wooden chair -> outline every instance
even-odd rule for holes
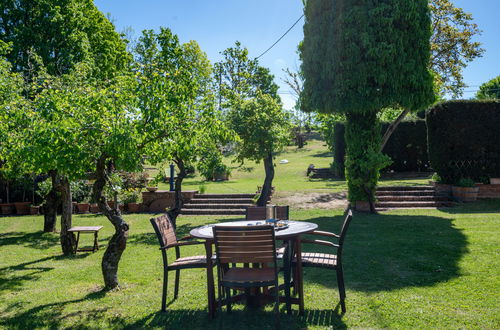
[[[257,206],[251,206],[246,208],[246,211],[245,216],[246,220],[262,220],[266,219],[266,208],[264,205],[263,207]],[[277,220],[289,220],[289,206],[276,206],[277,210]]]
[[[306,235],[310,235],[321,236],[329,238],[334,238],[339,242],[333,243],[329,241],[316,239],[312,240],[308,239],[302,239],[300,243],[309,243],[327,246],[336,249],[336,254],[331,254],[320,253],[302,252],[301,254],[303,267],[317,267],[321,268],[332,269],[336,271],[338,287],[340,298],[340,302],[342,313],[346,313],[345,300],[346,295],[345,290],[342,263],[342,257],[343,245],[348,228],[352,218],[352,212],[349,208],[346,212],[344,221],[339,235],[330,232],[320,231],[315,231]],[[292,263],[294,264],[296,261],[295,257]]]
[[[231,289],[240,288],[256,288],[274,286],[275,298],[275,310],[277,324],[279,324],[279,301],[278,270],[275,249],[275,240],[274,227],[267,225],[261,225],[257,226],[213,226],[214,238],[218,268],[218,286],[219,306],[223,305],[227,305],[227,311],[231,313]],[[254,268],[250,268],[237,267],[238,264],[253,264]],[[261,267],[256,269],[255,266]]]
[[[158,238],[160,245],[160,249],[162,253],[164,274],[163,282],[162,301],[161,311],[166,311],[166,304],[168,281],[168,272],[176,270],[175,278],[174,301],[178,295],[180,274],[180,270],[192,268],[207,268],[208,266],[206,256],[199,255],[195,256],[181,257],[180,254],[180,247],[183,246],[190,245],[205,244],[205,242],[197,241],[188,241],[186,240],[193,238],[189,236],[184,237],[178,240],[176,236],[175,230],[169,216],[165,214],[157,218],[150,219],[152,225]],[[168,259],[167,250],[170,248],[175,248],[176,259],[172,263],[168,264]],[[207,281],[207,287],[209,284]]]

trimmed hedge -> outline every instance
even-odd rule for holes
[[[418,120],[416,121],[408,121],[402,122],[392,134],[383,151],[383,153],[387,155],[392,159],[393,163],[383,170],[388,171],[393,170],[398,172],[415,171],[425,171],[429,170],[430,165],[427,152],[427,130],[425,120]],[[334,130],[334,169],[343,172],[345,152],[344,123],[335,123]],[[381,134],[384,133],[389,125],[389,123],[383,123],[381,126]]]
[[[439,103],[429,110],[427,117],[429,156],[433,168],[438,173],[445,183],[456,183],[462,178],[470,178],[477,181],[482,180],[486,177],[500,177],[500,100],[479,101],[475,100],[461,100]]]

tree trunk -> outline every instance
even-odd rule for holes
[[[101,212],[105,215],[115,228],[115,232],[109,242],[103,257],[101,265],[103,277],[105,285],[105,290],[110,290],[118,287],[119,285],[117,273],[119,262],[123,253],[126,248],[126,244],[128,236],[129,226],[123,219],[119,210],[119,208],[111,209],[108,205],[106,198],[103,194],[103,190],[108,180],[108,175],[106,167],[106,157],[102,156],[97,162],[96,171],[96,180],[93,187],[93,196],[97,203]]]
[[[384,148],[392,134],[410,111],[410,109],[404,109],[402,113],[398,116],[394,122],[390,124],[383,136],[382,139],[379,151],[382,152]]]
[[[73,212],[71,189],[69,180],[66,178],[56,178],[56,189],[60,192],[61,196],[62,206],[61,223],[61,227],[60,238],[62,250],[64,255],[70,255],[74,254],[75,238],[74,234],[68,231],[72,226],[72,210]]]
[[[175,229],[176,226],[176,219],[180,213],[183,206],[182,191],[182,183],[187,174],[185,168],[184,163],[182,159],[177,159],[173,161],[175,162],[179,170],[179,172],[175,180],[175,203],[174,207],[167,212]]]
[[[56,173],[51,170],[50,175],[52,183],[52,188],[45,198],[45,202],[43,206],[44,212],[44,232],[55,232],[56,228],[57,211],[60,201],[57,194],[56,185]]]
[[[272,189],[272,184],[274,177],[274,170],[273,157],[270,151],[267,156],[264,160],[265,174],[266,174],[264,182],[262,189],[261,194],[257,202],[257,206],[266,206],[267,203],[271,195]]]

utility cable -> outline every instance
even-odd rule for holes
[[[302,14],[299,18],[281,37],[266,50],[255,59],[258,59],[264,55],[269,51],[286,36],[298,23],[304,16],[304,14]]]

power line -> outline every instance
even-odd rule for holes
[[[266,50],[255,59],[258,59],[264,55],[269,51],[279,42],[293,29],[304,16],[304,14],[302,14],[299,18],[281,37]]]

